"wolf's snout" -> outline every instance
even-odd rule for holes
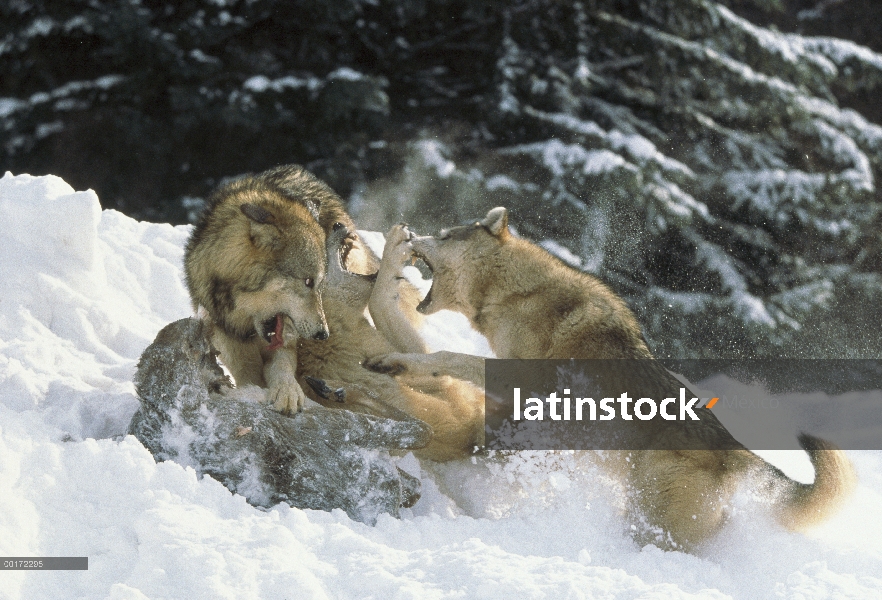
[[[327,340],[329,336],[329,332],[325,329],[323,329],[316,333],[313,337],[315,339],[321,341]]]

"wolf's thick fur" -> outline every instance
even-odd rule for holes
[[[341,201],[330,188],[299,166],[290,165],[242,178],[219,188],[210,199],[186,246],[184,262],[187,282],[194,308],[202,307],[215,325],[212,342],[239,385],[252,384],[269,388],[268,401],[283,413],[302,409],[305,396],[296,379],[296,339],[301,338],[322,340],[329,335],[321,298],[326,268],[325,235],[335,223],[343,223],[352,232],[345,247],[348,268],[358,272],[367,272],[379,262],[360,241]]]
[[[425,352],[414,325],[420,316],[412,310],[418,300],[415,289],[398,281],[398,271],[406,257],[389,255],[382,264],[357,236],[355,225],[332,190],[300,167],[287,166],[240,179],[217,190],[189,239],[184,257],[187,281],[194,307],[203,307],[214,324],[211,341],[238,384],[269,387],[268,400],[283,413],[300,409],[307,395],[327,406],[347,408],[369,414],[399,418],[409,415],[426,421],[435,431],[430,445],[418,453],[421,457],[440,460],[464,456],[479,444],[483,428],[483,399],[474,386],[450,379],[428,378],[423,384],[406,385],[393,378],[362,369],[361,362],[369,356],[396,351]],[[321,394],[306,382],[307,377],[327,380]],[[345,390],[344,403],[326,392],[328,385]],[[364,314],[368,303],[379,331],[370,325]],[[382,293],[372,294],[374,280],[383,280]],[[397,248],[402,234],[400,228],[391,234]],[[277,340],[280,320],[282,341]]]
[[[348,231],[342,225],[327,238],[328,274],[322,301],[333,335],[326,341],[301,340],[298,347],[298,376],[309,396],[327,407],[338,407],[383,417],[400,418],[405,413],[428,423],[433,428],[433,438],[427,447],[414,451],[418,457],[441,461],[464,457],[482,445],[483,425],[483,394],[472,385],[446,377],[429,377],[419,381],[398,382],[395,378],[363,369],[362,363],[368,357],[395,351],[424,352],[425,347],[413,324],[413,316],[401,308],[408,305],[400,297],[411,295],[410,287],[400,280],[398,275],[405,260],[409,259],[411,253],[401,254],[402,242],[410,235],[399,225],[390,231],[379,271],[372,277],[354,274],[343,267],[341,245]],[[367,306],[377,327],[371,326],[364,313]],[[345,390],[343,402],[332,391],[335,387]]]
[[[507,229],[507,211],[497,207],[475,223],[442,231],[438,236],[414,238],[404,243],[433,270],[433,287],[417,309],[428,315],[444,308],[464,313],[476,329],[485,335],[498,358],[652,359],[636,319],[624,302],[599,280],[571,268],[533,244],[513,236]],[[651,421],[634,429],[637,435],[698,435],[711,448],[728,447],[734,450],[652,450],[611,452],[605,466],[616,473],[629,490],[629,508],[633,518],[649,525],[644,541],[660,541],[650,532],[662,529],[672,547],[691,548],[713,535],[724,522],[726,504],[740,482],[756,474],[775,492],[778,501],[777,520],[790,529],[799,530],[821,521],[835,511],[855,485],[854,472],[844,453],[824,441],[805,435],[799,437],[815,468],[814,484],[798,484],[736,442],[713,415],[702,415],[701,424],[690,434],[677,434],[678,429],[655,430]],[[372,358],[366,366],[382,372],[415,376],[450,375],[483,384],[482,359],[448,352],[427,355],[395,353]]]

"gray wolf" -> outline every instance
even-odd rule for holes
[[[302,410],[305,395],[296,379],[297,358],[296,343],[298,339],[325,340],[330,334],[322,303],[326,271],[325,236],[334,223],[343,223],[351,233],[343,246],[348,268],[358,272],[367,272],[379,262],[360,241],[339,197],[327,186],[301,167],[290,165],[245,177],[223,186],[214,192],[194,229],[185,249],[184,263],[187,285],[195,310],[204,309],[214,326],[212,342],[239,385],[251,384],[269,388],[268,400],[277,410],[286,413]]]
[[[426,352],[424,342],[416,331],[417,315],[414,310],[418,295],[399,275],[402,266],[411,257],[403,243],[410,235],[403,226],[396,226],[388,234],[382,261],[377,272],[370,276],[352,273],[344,267],[342,246],[350,233],[341,223],[327,238],[328,266],[322,304],[332,333],[328,341],[300,340],[298,347],[298,376],[303,388],[312,399],[327,407],[340,408],[396,419],[414,417],[428,423],[433,431],[432,441],[425,447],[414,452],[419,458],[442,461],[465,457],[483,444],[483,393],[473,385],[447,377],[431,377],[404,381],[364,369],[361,364],[369,357],[388,352]],[[372,326],[365,314],[367,308],[376,326]]]
[[[341,408],[403,420],[415,417],[428,423],[434,432],[431,443],[416,454],[438,461],[466,455],[479,445],[483,429],[483,405],[481,393],[468,383],[435,377],[409,386],[389,376],[367,371],[360,366],[368,356],[392,352],[425,352],[423,343],[416,329],[420,316],[414,309],[418,299],[415,288],[398,279],[398,270],[407,256],[394,257],[392,251],[383,263],[362,243],[341,201],[328,187],[300,167],[287,166],[237,180],[217,190],[192,233],[185,252],[186,280],[195,308],[202,307],[212,323],[211,340],[239,386],[255,385],[269,388],[268,401],[283,414],[302,409],[306,396],[330,408]],[[402,233],[394,229],[391,237],[399,247]],[[364,316],[368,305],[377,329]],[[378,292],[374,294],[374,281],[382,281]]]
[[[467,225],[442,230],[437,236],[416,237],[402,242],[413,255],[422,259],[433,273],[432,288],[416,310],[428,315],[444,308],[462,312],[487,340],[498,358],[542,359],[563,358],[592,359],[652,359],[634,314],[614,292],[596,278],[571,268],[539,247],[508,232],[508,212],[500,206]],[[797,483],[736,442],[713,415],[703,418],[694,434],[707,440],[707,448],[735,448],[730,450],[651,450],[610,452],[604,464],[629,490],[629,513],[635,522],[646,524],[644,541],[658,542],[657,531],[664,531],[663,546],[690,549],[712,536],[724,523],[728,501],[740,483],[755,478],[778,498],[775,515],[788,529],[801,530],[833,514],[855,486],[855,472],[843,452],[824,441],[804,434],[799,441],[811,459],[816,474],[814,484]],[[390,353],[367,360],[366,367],[382,372],[415,377],[452,376],[482,384],[484,378],[481,358],[447,352],[432,354]],[[635,436],[682,435],[675,430],[655,430],[651,420],[645,428],[636,430]],[[664,369],[653,369],[654,377],[670,377]]]
[[[250,504],[268,507],[283,501],[295,507],[327,510],[342,508],[351,518],[373,524],[379,514],[388,513],[398,517],[401,506],[411,506],[419,497],[419,481],[397,469],[387,453],[360,449],[411,448],[426,445],[431,435],[430,427],[415,419],[393,421],[373,416],[315,408],[290,419],[258,401],[267,391],[254,386],[234,387],[219,366],[210,342],[212,323],[189,317],[165,326],[141,356],[134,382],[141,403],[130,424],[128,432],[136,436],[159,461],[170,459],[212,476],[234,492],[244,495]]]

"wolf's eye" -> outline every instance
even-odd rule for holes
[[[304,284],[305,284],[307,288],[313,288],[315,284],[314,280],[311,278],[307,278],[304,280]]]

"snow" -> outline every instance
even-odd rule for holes
[[[775,319],[769,314],[763,301],[749,292],[747,284],[734,263],[733,259],[726,254],[722,248],[701,238],[697,235],[690,233],[687,238],[695,245],[697,261],[705,265],[708,271],[716,273],[720,280],[720,286],[727,294],[735,312],[745,323],[755,323],[769,327],[775,327],[776,323]]]
[[[263,93],[269,91],[280,93],[288,89],[294,90],[304,88],[312,93],[326,85],[323,80],[312,75],[302,78],[290,75],[274,79],[270,79],[263,75],[255,75],[246,80],[243,84],[245,90],[256,93]],[[364,75],[350,68],[340,68],[327,75],[327,81],[336,79],[354,82],[365,80]]]
[[[802,37],[801,42],[806,49],[823,54],[838,65],[846,64],[850,59],[863,63],[877,70],[882,72],[882,56],[866,47],[857,44],[851,41],[828,37]],[[798,36],[790,34],[789,38],[798,38]]]
[[[516,116],[519,112],[520,106],[514,92],[515,88],[514,78],[522,72],[520,65],[522,61],[521,51],[510,35],[506,34],[503,39],[503,53],[497,61],[497,69],[503,75],[503,80],[499,86],[498,110],[503,114],[510,113]]]
[[[741,29],[750,36],[763,48],[778,55],[787,62],[796,65],[802,60],[812,64],[826,75],[832,77],[838,73],[835,65],[826,57],[816,53],[808,52],[808,47],[802,36],[782,34],[771,30],[755,26],[745,19],[739,17],[723,6],[718,6],[715,11],[726,21],[726,27]]]
[[[352,81],[361,81],[367,78],[365,75],[348,67],[342,67],[335,70],[328,75],[328,80],[337,79]]]
[[[585,175],[593,175],[604,174],[619,169],[637,170],[619,155],[606,149],[596,150],[586,150],[579,144],[566,144],[556,139],[551,139],[546,141],[509,147],[503,150],[503,154],[524,154],[540,157],[545,167],[556,177],[561,177],[570,172],[571,167]]]
[[[126,78],[120,75],[106,75],[93,80],[79,81],[72,81],[58,87],[50,92],[39,92],[31,95],[27,101],[23,101],[13,98],[0,98],[0,118],[6,118],[18,111],[37,106],[55,100],[54,110],[71,110],[82,104],[82,103],[70,97],[85,91],[105,91],[124,82]]]
[[[421,155],[426,166],[433,170],[439,178],[445,179],[451,176],[456,170],[455,164],[444,156],[445,148],[443,144],[435,140],[421,140],[415,144],[416,149]]]
[[[551,239],[545,239],[539,245],[544,249],[571,266],[575,268],[581,268],[582,262],[580,257],[561,244]]]
[[[0,118],[4,118],[23,108],[27,107],[27,103],[14,98],[0,98]]]
[[[498,190],[515,191],[519,190],[521,186],[515,181],[509,177],[504,175],[494,175],[486,180],[485,185],[487,191],[494,191]]]
[[[257,93],[262,93],[268,90],[276,92],[282,92],[287,89],[296,89],[305,88],[312,92],[321,87],[322,83],[320,79],[311,76],[305,79],[292,76],[287,76],[271,80],[263,75],[257,75],[251,77],[242,84],[246,90]]]
[[[616,152],[622,152],[639,164],[644,165],[649,162],[654,162],[664,171],[677,173],[692,178],[695,174],[684,164],[661,153],[651,141],[642,135],[632,133],[627,134],[615,129],[608,132],[603,129],[594,121],[586,121],[564,113],[549,113],[526,107],[525,112],[538,119],[553,124],[571,132],[587,137],[593,142],[607,145]]]
[[[618,496],[602,475],[581,464],[573,454],[525,453],[507,459],[477,460],[430,467],[408,454],[399,465],[422,478],[423,498],[400,520],[382,516],[375,527],[352,521],[343,513],[300,510],[281,505],[268,510],[256,509],[215,481],[172,462],[157,463],[135,438],[121,436],[137,406],[131,379],[138,356],[165,323],[192,314],[180,271],[188,228],[139,222],[101,207],[93,191],[77,192],[57,177],[6,176],[0,179],[0,225],[5,246],[0,258],[0,556],[89,556],[89,571],[4,571],[0,576],[0,599],[87,598],[611,598],[874,598],[882,595],[882,452],[850,452],[861,485],[842,513],[808,534],[787,533],[774,525],[765,508],[744,491],[736,497],[732,518],[717,538],[693,555],[634,545],[617,514]],[[489,354],[486,344],[460,316],[449,313],[429,317],[424,331],[434,346]],[[804,454],[781,452],[772,460],[788,471],[805,462]]]
[[[808,37],[795,34],[781,33],[753,25],[747,20],[737,16],[724,6],[716,5],[711,9],[725,21],[725,27],[740,29],[755,40],[764,49],[777,55],[787,62],[797,66],[803,60],[813,65],[828,77],[834,77],[839,74],[837,67],[842,67],[851,61],[874,71],[882,71],[882,55],[848,40],[825,37]]]

